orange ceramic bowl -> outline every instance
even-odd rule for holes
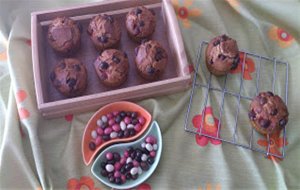
[[[138,105],[133,103],[124,101],[119,101],[121,102],[117,102],[109,104],[103,107],[96,112],[91,118],[88,122],[83,135],[82,144],[82,152],[84,163],[87,165],[89,165],[97,154],[104,148],[110,145],[123,142],[129,142],[134,140],[141,136],[147,129],[148,128],[151,121],[151,115],[145,109]],[[90,143],[92,138],[91,136],[91,132],[97,128],[97,120],[103,115],[105,115],[115,111],[122,111],[139,112],[137,113],[145,118],[145,122],[140,131],[133,136],[126,138],[120,138],[112,139],[103,143],[98,146],[97,146],[95,150],[91,150],[89,147],[89,143]]]

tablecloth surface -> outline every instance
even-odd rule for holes
[[[286,139],[284,143],[282,134],[270,136],[270,153],[280,154],[285,142],[286,150],[284,159],[269,156],[206,137],[185,132],[184,125],[187,108],[190,98],[191,89],[165,96],[153,97],[135,102],[148,110],[159,124],[163,135],[163,149],[160,163],[152,176],[142,184],[133,189],[195,189],[199,190],[242,189],[300,189],[300,137],[299,99],[300,47],[300,2],[296,0],[249,1],[243,0],[172,0],[182,34],[185,48],[190,64],[186,69],[194,75],[199,44],[221,34],[227,34],[238,41],[238,47],[242,50],[288,62],[288,98],[289,120],[286,130]],[[86,123],[96,110],[80,114],[70,114],[51,120],[44,119],[38,111],[34,87],[31,48],[30,12],[90,3],[88,0],[64,1],[14,1],[2,0],[0,4],[0,151],[0,189],[110,189],[95,178],[90,171],[90,166],[85,166],[81,153],[81,140]],[[216,126],[221,122],[221,138],[231,139],[234,132],[238,98],[226,94],[222,115],[219,119],[222,93],[211,91],[205,106],[206,88],[197,88],[194,94],[191,111],[188,120],[188,129],[197,131],[205,109],[205,115],[203,128],[205,134],[216,135]],[[272,90],[273,64],[263,63],[259,66],[259,59],[241,53],[240,58],[245,59],[244,68],[241,64],[227,76],[227,89],[251,97],[256,94],[257,73],[261,68],[260,90]],[[235,138],[237,143],[247,145],[249,133],[251,129],[247,116],[248,102],[242,99],[239,108],[238,125]],[[275,92],[285,99],[285,65],[277,64],[277,78],[274,87]],[[252,145],[264,151],[268,148],[266,138],[254,131]],[[201,65],[198,71],[199,82],[206,83],[209,75]],[[212,77],[212,85],[222,87],[224,79]],[[240,89],[240,79],[244,80]],[[246,69],[242,77],[242,68]]]

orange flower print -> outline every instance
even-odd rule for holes
[[[206,184],[202,189],[201,185],[199,188],[198,186],[198,190],[221,190],[221,184],[216,184],[214,185],[210,183],[206,183]]]
[[[294,41],[294,38],[287,32],[281,28],[280,28],[276,26],[272,26],[269,30],[268,34],[270,39],[276,41],[278,45],[282,48],[286,48],[290,46]]]
[[[7,52],[6,51],[2,51],[1,53],[0,51],[0,61],[6,61],[7,59]]]
[[[213,112],[211,107],[206,107],[204,112],[205,117],[203,123],[204,121],[204,124],[202,128],[201,134],[205,134],[214,137],[220,137],[220,134],[217,134],[218,130],[218,128],[219,120],[214,117]],[[216,140],[208,137],[197,134],[196,135],[196,142],[198,145],[203,147],[207,145],[209,141],[213,144],[216,145],[222,144],[220,140]],[[192,122],[195,128],[197,128],[197,132],[200,132],[202,121],[202,114],[201,114],[193,117]]]
[[[180,5],[179,0],[172,0],[175,11],[179,20],[182,21],[184,27],[186,28],[190,28],[191,24],[189,19],[192,17],[197,17],[201,15],[201,13],[200,9],[196,8],[191,8],[191,7],[193,4],[194,0],[183,0],[183,4],[181,4]]]
[[[31,46],[32,45],[31,40],[32,39],[26,39],[25,42],[28,46]]]
[[[280,151],[279,150],[284,144],[283,137],[280,137],[280,131],[273,133],[270,137],[270,145],[269,152],[276,155],[280,156],[282,155]],[[268,148],[268,145],[267,136],[266,139],[259,139],[256,143],[264,147]],[[282,160],[280,158],[270,155],[269,154],[268,159],[270,159],[274,162],[278,162]],[[285,146],[289,144],[287,143],[289,142],[285,141]]]
[[[74,116],[72,115],[74,114],[68,114],[64,116],[64,117],[67,122],[71,122],[72,121]]]
[[[195,70],[193,65],[191,64],[189,65],[184,68],[184,72],[187,74],[190,74],[194,72]]]
[[[247,56],[245,62],[243,78],[246,80],[252,80],[251,72],[252,74],[255,70],[255,64],[253,60],[254,59],[252,59],[248,57]],[[240,61],[236,69],[235,69],[229,72],[232,74],[235,74],[243,72],[242,71],[242,67],[244,59],[244,53],[242,52],[239,53],[240,59]]]
[[[141,184],[134,189],[138,190],[151,190],[152,189],[150,184],[146,183],[143,183]]]
[[[74,178],[69,179],[67,185],[67,189],[70,190],[102,190],[99,188],[94,187],[94,182],[90,177],[86,176],[83,176],[79,179],[81,180],[78,180]]]
[[[26,119],[30,117],[30,112],[25,108],[21,107],[18,109],[19,117],[21,120]]]
[[[22,102],[27,98],[27,94],[25,90],[20,89],[20,91],[19,89],[16,93],[16,99],[17,103],[21,103]]]
[[[240,2],[237,0],[226,0],[232,7],[236,9],[240,6]]]

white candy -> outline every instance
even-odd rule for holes
[[[142,154],[141,159],[142,161],[146,161],[148,157],[146,154]]]
[[[145,148],[146,143],[143,142],[141,145],[142,148]]]
[[[149,143],[147,143],[145,147],[146,147],[146,148],[149,152],[153,150],[153,148],[151,144]]]
[[[97,138],[97,134],[96,130],[92,130],[91,135],[93,139],[96,139]]]
[[[120,123],[120,127],[123,132],[126,128],[126,125],[124,121],[121,121]]]
[[[158,145],[156,144],[155,145],[154,143],[153,148],[155,151],[158,149]]]
[[[117,132],[114,132],[110,133],[110,138],[113,139],[117,137],[118,135],[118,133]]]
[[[132,175],[136,175],[138,172],[138,168],[134,167],[130,170],[130,174]]]
[[[103,115],[101,118],[101,119],[105,124],[108,120],[107,117]]]
[[[111,164],[107,164],[105,167],[105,168],[107,172],[111,172],[114,171],[114,166]]]
[[[132,162],[132,158],[130,157],[128,157],[126,161],[127,164],[131,162]]]
[[[143,171],[142,171],[141,167],[138,167],[138,174],[141,175]]]
[[[103,125],[103,121],[100,119],[98,119],[97,122],[97,126],[99,126],[99,127]]]
[[[134,128],[134,125],[132,124],[128,124],[127,126],[127,130],[128,129]]]

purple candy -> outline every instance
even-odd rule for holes
[[[113,158],[113,154],[111,152],[107,152],[106,155],[106,159],[108,160],[112,160]]]
[[[134,160],[133,163],[134,167],[138,167],[140,165],[138,161]]]
[[[115,170],[117,171],[121,169],[121,163],[120,162],[116,162],[114,165]]]
[[[121,177],[122,183],[125,183],[126,181],[126,176],[122,174]]]
[[[124,121],[126,124],[130,124],[131,122],[131,118],[129,117],[125,117]]]
[[[154,136],[150,135],[146,137],[145,142],[148,143],[152,144],[156,144],[157,140]]]
[[[104,132],[107,136],[108,135],[112,132],[112,128],[108,127],[106,128],[105,128]]]
[[[124,157],[126,158],[129,157],[129,152],[126,150],[124,153]]]
[[[121,166],[122,165],[126,163],[126,157],[122,157],[120,161]]]
[[[113,126],[115,124],[115,120],[113,119],[109,119],[108,124],[110,125],[108,126]]]
[[[116,178],[121,177],[121,173],[118,171],[115,171],[114,174],[115,179]],[[116,168],[114,169],[116,170]]]

